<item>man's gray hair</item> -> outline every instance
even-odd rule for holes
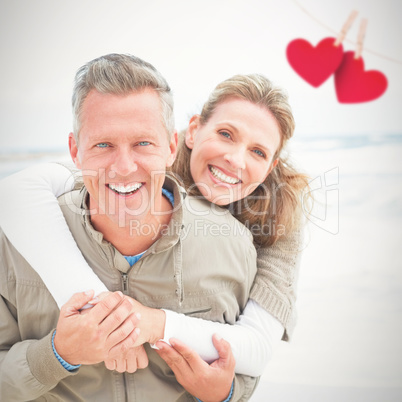
[[[72,100],[73,114],[73,130],[77,143],[79,142],[79,134],[81,127],[81,116],[83,104],[87,96],[91,90],[95,90],[101,93],[110,94],[126,95],[134,91],[139,91],[146,88],[150,88],[156,91],[159,95],[161,103],[161,112],[162,122],[167,130],[168,138],[170,139],[175,127],[173,107],[173,99],[170,87],[164,78],[150,63],[146,62],[139,58],[128,54],[109,54],[95,59],[87,63],[78,70],[76,74]]]

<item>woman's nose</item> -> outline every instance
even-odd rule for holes
[[[239,169],[244,169],[246,168],[245,155],[245,151],[242,149],[238,149],[230,153],[229,151],[224,157],[234,168]]]

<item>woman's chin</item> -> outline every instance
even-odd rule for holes
[[[224,194],[219,194],[221,195],[217,195],[214,197],[208,197],[207,200],[212,203],[219,206],[223,207],[228,205],[238,200],[240,198],[233,197],[233,195],[231,193],[230,195]]]
[[[220,191],[216,191],[219,189],[216,186],[213,190],[209,187],[205,185],[200,187],[197,183],[198,188],[205,199],[211,203],[223,207],[228,205],[234,202],[240,200],[241,196],[238,191],[234,191],[233,188],[226,189],[226,191],[222,191],[224,189],[220,185]]]

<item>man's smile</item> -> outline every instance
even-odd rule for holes
[[[114,184],[110,183],[106,185],[110,190],[111,190],[118,194],[118,195],[127,196],[134,194],[137,191],[143,186],[143,183],[137,183],[124,186],[125,185],[118,184]]]

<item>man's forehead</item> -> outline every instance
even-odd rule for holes
[[[157,91],[150,87],[146,87],[136,90],[131,90],[123,93],[105,92],[98,91],[97,89],[91,89],[88,93],[83,102],[83,106],[88,106],[94,103],[117,101],[130,101],[135,102],[135,100],[138,100],[139,104],[144,106],[149,104],[158,105],[159,111],[162,114],[161,104],[159,95]]]
[[[101,135],[107,132],[120,129],[123,129],[141,132],[145,131],[155,138],[161,135],[167,137],[167,131],[163,121],[161,102],[157,92],[152,89],[146,89],[139,91],[135,91],[125,94],[107,94],[92,90],[84,101],[81,116],[81,131],[85,131],[89,128],[96,128],[97,135]]]

